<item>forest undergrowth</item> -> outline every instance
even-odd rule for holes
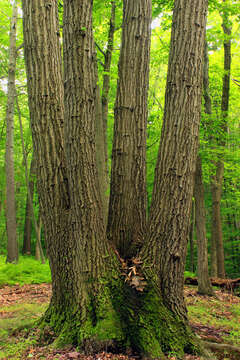
[[[47,307],[51,294],[50,275],[48,265],[38,265],[34,259],[29,259],[20,262],[18,266],[10,264],[6,265],[1,262],[0,295],[0,359],[33,359],[64,360],[68,359],[99,360],[107,359],[112,360],[130,360],[137,359],[136,355],[129,352],[128,354],[113,354],[109,353],[107,347],[105,352],[91,356],[87,356],[81,353],[70,345],[63,349],[55,349],[50,345],[46,345],[46,341],[47,333],[43,342],[39,341],[39,330],[33,327],[39,317],[43,314]],[[220,344],[228,344],[227,347],[221,348],[221,345],[211,349],[218,360],[240,360],[240,297],[233,294],[215,289],[215,297],[201,296],[197,294],[197,288],[193,286],[185,286],[185,297],[188,309],[189,319],[192,328],[195,332],[205,343]],[[202,358],[196,356],[186,355],[184,360],[199,360]],[[176,360],[175,354],[170,354],[168,359]],[[239,347],[239,354],[237,351]]]

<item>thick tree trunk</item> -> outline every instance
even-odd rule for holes
[[[51,303],[58,309],[71,307],[79,293],[77,285],[78,277],[76,268],[77,256],[72,235],[72,225],[69,220],[70,203],[64,151],[63,130],[63,93],[62,70],[58,24],[57,19],[57,4],[55,0],[46,1],[22,0],[25,62],[28,82],[28,97],[35,159],[37,164],[37,186],[45,236],[46,246],[52,274],[52,296]]]
[[[14,129],[14,113],[15,91],[15,83],[16,61],[17,56],[16,45],[17,14],[17,1],[14,1],[13,5],[13,9],[11,22],[10,35],[9,58],[8,81],[8,94],[7,101],[6,122],[7,126],[6,145],[6,155],[5,159],[6,169],[6,218],[7,240],[7,262],[15,263],[18,262],[18,249],[16,229],[17,229],[16,218],[15,190],[14,171],[14,160],[13,156],[14,152],[14,143],[13,139]]]
[[[206,225],[205,215],[204,196],[204,187],[202,177],[202,165],[200,156],[198,156],[197,159],[195,177],[194,193],[196,214],[196,230],[198,250],[198,265],[197,269],[198,283],[198,293],[206,295],[213,295],[213,291],[208,271],[208,257],[207,248]]]
[[[125,350],[128,345],[139,353],[150,358],[164,358],[164,353],[175,351],[182,358],[184,351],[195,353],[199,351],[194,338],[185,323],[164,305],[156,284],[156,275],[144,264],[135,259],[135,263],[121,266],[121,262],[110,248],[106,240],[100,197],[98,191],[95,140],[95,106],[96,86],[94,70],[93,43],[91,22],[92,0],[83,0],[80,5],[78,0],[66,0],[64,4],[63,51],[64,55],[65,113],[65,141],[68,173],[65,172],[65,160],[63,150],[62,128],[63,120],[61,64],[56,16],[56,0],[49,0],[47,5],[44,0],[23,0],[25,48],[29,96],[35,154],[38,162],[38,186],[45,234],[53,281],[53,296],[49,307],[42,321],[42,326],[48,325],[47,335],[49,338],[49,326],[55,332],[58,344],[77,344],[87,352],[96,352],[100,350]],[[141,279],[145,275],[148,285]]]
[[[31,255],[31,243],[32,223],[32,209],[31,202],[33,198],[34,190],[34,177],[36,173],[36,164],[34,160],[34,157],[32,157],[30,168],[29,179],[29,191],[31,196],[30,197],[27,191],[27,195],[25,213],[25,218],[24,233],[23,246],[22,253],[27,255]]]
[[[114,136],[112,154],[112,164],[108,227],[107,231],[110,242],[114,243],[122,257],[131,257],[142,243],[146,225],[147,194],[146,193],[146,137],[147,115],[147,105],[149,74],[149,69],[151,9],[151,1],[147,0],[125,0],[123,3],[124,7],[123,20],[122,42],[119,63],[119,76],[115,109]]]
[[[162,292],[164,304],[180,318],[186,319],[186,308],[183,295],[185,261],[192,201],[195,169],[198,146],[199,127],[201,111],[202,79],[202,63],[205,35],[207,7],[207,1],[203,0],[195,2],[185,0],[184,7],[181,0],[176,0],[174,8],[166,92],[163,125],[156,169],[153,193],[149,219],[148,233],[146,239],[146,245],[143,253],[150,265],[155,268],[158,275],[157,281]]]

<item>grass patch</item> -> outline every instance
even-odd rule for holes
[[[32,327],[37,319],[41,316],[46,309],[48,304],[39,304],[36,303],[32,304],[22,304],[10,306],[0,307],[0,359],[22,359],[22,354],[24,350],[30,347],[34,347],[36,344],[36,336],[27,335],[28,329]],[[23,329],[20,332],[19,329]]]
[[[42,264],[34,259],[33,257],[21,256],[18,264],[5,263],[6,258],[0,255],[0,287],[7,285],[13,285],[17,284],[21,285],[26,284],[32,284],[51,283],[51,275],[49,265],[48,263]]]
[[[240,329],[239,325],[240,311],[240,302],[236,303],[231,303],[230,297],[230,293],[229,296],[223,299],[221,297],[220,299],[212,297],[203,297],[199,296],[194,299],[187,300],[187,304],[189,320],[194,323],[199,323],[203,325],[210,326],[220,330],[229,332],[229,334],[223,336],[224,341],[233,345],[240,347]]]
[[[184,278],[188,278],[189,277],[193,278],[196,277],[196,273],[193,273],[189,271],[185,271],[184,274]]]

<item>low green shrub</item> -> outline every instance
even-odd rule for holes
[[[17,284],[21,285],[26,284],[30,284],[51,283],[51,275],[49,266],[48,261],[46,264],[42,264],[38,261],[36,261],[33,257],[25,256],[20,256],[18,264],[14,264],[6,263],[6,259],[4,256],[0,256],[0,287],[7,285],[13,285]]]

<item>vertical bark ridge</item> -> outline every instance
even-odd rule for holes
[[[84,297],[77,280],[79,262],[76,250],[76,243],[72,236],[72,228],[69,217],[70,203],[64,150],[63,127],[64,122],[62,69],[57,12],[57,1],[51,0],[47,2],[43,0],[23,0],[24,47],[28,85],[28,95],[34,151],[36,157],[37,175],[37,185],[48,255],[52,274],[52,286],[53,292],[51,304],[59,308],[64,307],[68,308],[70,304],[83,301]]]
[[[65,1],[64,8],[64,20],[63,35],[64,43],[63,47],[64,65],[64,84],[65,122],[65,136],[66,150],[68,165],[68,172],[69,184],[72,208],[72,224],[74,235],[78,244],[78,248],[81,266],[81,271],[85,274],[96,280],[103,275],[105,267],[105,263],[102,255],[107,253],[108,249],[107,243],[105,238],[104,223],[104,216],[101,201],[99,194],[98,177],[96,163],[96,156],[95,125],[96,111],[95,107],[96,101],[96,81],[94,47],[92,28],[92,1],[85,0],[76,6],[76,1]]]
[[[146,140],[147,106],[149,75],[149,68],[151,9],[151,2],[148,0],[139,0],[133,1],[125,0],[124,5],[122,39],[119,63],[119,76],[115,106],[115,113],[114,136],[112,154],[112,160],[111,183],[108,226],[107,232],[110,241],[114,243],[122,256],[131,256],[137,246],[138,243],[142,243],[142,239],[146,224],[146,209],[147,205],[146,186]]]
[[[146,238],[146,245],[143,251],[143,255],[156,269],[159,276],[159,283],[163,296],[164,301],[169,308],[181,317],[186,318],[186,310],[183,297],[184,271],[191,206],[193,191],[193,179],[198,146],[198,137],[201,108],[202,68],[207,6],[207,0],[195,1],[176,0],[174,8],[169,62],[165,101],[164,117],[157,163],[155,174],[155,179],[149,219],[148,234]]]

